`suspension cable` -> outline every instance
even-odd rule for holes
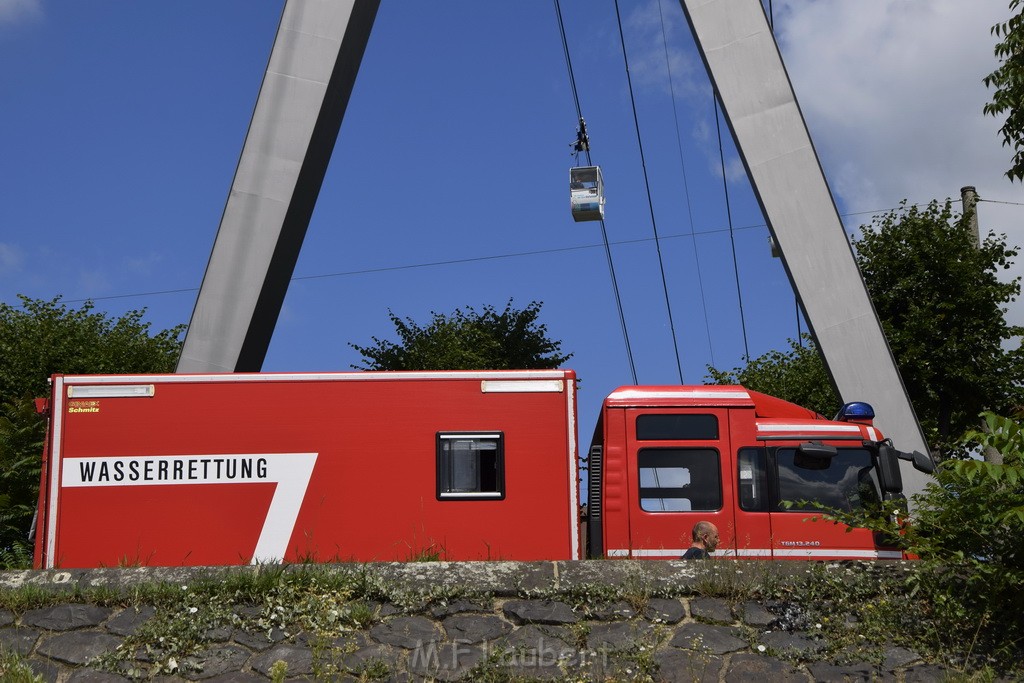
[[[687,206],[687,214],[695,264],[708,348],[711,364],[715,366],[714,354],[708,312],[707,299],[703,283],[701,264],[694,226],[691,197],[689,193],[687,176],[680,131],[680,127],[670,58],[667,46],[667,37],[664,16],[662,9],[662,0],[658,0],[658,4],[666,66],[668,74],[673,115],[679,156],[682,174],[683,188]]]
[[[668,292],[667,281],[660,245],[645,159],[637,112],[629,68],[629,64],[625,45],[618,0],[614,1],[621,47],[623,56],[634,121],[645,185],[650,215],[655,241],[656,250],[659,264],[667,313],[672,339],[680,384],[684,383],[683,374],[677,339]]]
[[[578,119],[582,119],[581,107],[571,62],[570,54],[569,50],[560,7],[559,0],[554,1],[564,55],[566,62],[568,72],[568,76],[574,100],[575,107]]]
[[[799,298],[795,296],[795,313],[797,332],[797,337],[800,347],[803,348],[803,336],[801,322],[801,317],[802,313]]]
[[[745,320],[745,316],[742,296],[732,217],[726,168],[724,158],[719,112],[718,93],[715,87],[712,92],[719,149],[724,191],[732,254],[734,272],[744,347],[745,361],[749,361],[750,357]]]
[[[611,251],[604,219],[600,220],[602,237],[616,305],[633,383],[638,384],[637,375],[633,355],[631,349],[624,313],[614,268]],[[567,68],[578,120],[582,127],[583,117],[573,71],[559,0],[554,0],[555,7]],[[584,150],[588,165],[593,165],[590,157],[589,144]]]

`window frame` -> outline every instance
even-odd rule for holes
[[[777,483],[777,473],[769,464],[768,448],[762,446],[742,446],[736,449],[737,469],[736,474],[737,492],[737,506],[744,512],[771,512],[773,504],[778,507],[773,489],[772,477],[768,475],[770,471],[775,472],[774,478]],[[749,463],[751,478],[750,488],[755,491],[760,488],[761,494],[754,499],[747,495],[744,486],[743,468],[745,463]],[[749,455],[755,456],[748,460]]]
[[[458,501],[504,500],[506,496],[504,438],[504,433],[499,430],[482,430],[478,431],[445,431],[436,433],[435,486],[436,500],[445,502]],[[446,481],[450,485],[450,478],[446,476],[447,466],[451,451],[444,448],[444,444],[461,440],[493,441],[495,445],[495,480],[494,491],[485,491],[481,490],[464,492],[445,490]]]
[[[779,445],[769,449],[769,466],[774,490],[770,504],[770,508],[773,512],[798,513],[821,512],[818,508],[813,505],[802,506],[794,504],[790,507],[784,507],[783,500],[789,500],[782,491],[785,487],[781,473],[782,468],[779,455],[780,451],[795,451],[798,446],[788,445]],[[837,458],[840,454],[856,451],[864,451],[868,456],[869,465],[859,468],[859,472],[868,474],[873,489],[874,495],[881,499],[881,491],[878,479],[877,466],[877,458],[870,448],[863,446],[847,446],[838,446]],[[832,507],[843,508],[842,501],[824,501],[813,497],[802,497],[810,503],[817,502],[823,505],[836,502]],[[852,498],[847,494],[845,501],[852,507]],[[857,509],[863,509],[864,503],[860,502]],[[829,467],[820,471],[832,470],[832,462]],[[853,467],[848,467],[846,471],[852,471]],[[845,489],[840,492],[846,493]]]
[[[635,415],[634,426],[637,442],[656,441],[720,441],[720,427],[719,416],[713,413],[646,412]],[[658,425],[660,432],[652,435],[652,432],[657,431],[651,423],[656,421],[669,422],[676,422],[694,431],[688,431],[671,434],[666,431],[663,425]],[[710,422],[713,427],[713,431],[702,430],[693,428],[707,426]],[[685,425],[688,420],[693,425]],[[649,424],[642,426],[642,421]]]
[[[722,456],[721,449],[709,445],[699,446],[671,446],[645,447],[637,450],[636,470],[637,474],[637,504],[642,512],[651,514],[710,513],[719,512],[724,509],[725,501],[725,493],[723,489]],[[682,452],[697,452],[713,456],[717,475],[717,507],[705,508],[692,508],[688,510],[664,510],[648,509],[644,507],[644,500],[665,500],[666,496],[645,496],[644,491],[656,490],[660,489],[677,491],[694,485],[692,477],[687,487],[646,487],[641,485],[643,469],[657,469],[649,466],[644,468],[644,456],[648,454],[667,451]],[[672,496],[669,498],[693,501],[693,497]]]

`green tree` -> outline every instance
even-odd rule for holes
[[[817,348],[809,336],[805,336],[803,345],[794,340],[789,340],[790,348],[789,352],[771,351],[748,362],[746,366],[723,371],[708,366],[708,379],[715,384],[740,384],[749,389],[785,399],[823,415],[831,416],[838,409],[840,404]]]
[[[364,363],[352,368],[367,370],[451,370],[474,369],[530,369],[557,368],[573,355],[560,353],[562,342],[549,339],[546,326],[538,323],[542,302],[532,302],[522,310],[514,309],[510,300],[501,313],[488,304],[479,313],[473,308],[457,309],[449,315],[432,312],[429,324],[421,326],[410,318],[403,319],[389,310],[389,316],[396,329],[399,339],[398,343],[371,337],[373,344],[366,346],[349,344],[364,357]]]
[[[31,519],[36,506],[41,472],[41,458],[45,433],[45,421],[37,415],[32,400],[15,400],[0,405],[0,492],[0,568],[26,567],[31,565],[32,551],[28,538]]]
[[[1024,329],[1006,323],[1005,308],[1020,294],[1020,278],[1001,282],[999,273],[1010,268],[1018,250],[1008,247],[1004,236],[987,236],[979,246],[966,218],[952,212],[950,199],[941,204],[933,201],[924,208],[902,204],[899,208],[873,220],[855,242],[857,260],[910,397],[932,447],[947,448],[966,430],[977,427],[977,415],[986,409],[1007,414],[1020,404],[1024,363],[1019,338]]]
[[[96,311],[90,301],[76,309],[70,309],[57,298],[41,300],[20,296],[20,307],[0,302],[0,417],[0,566],[22,565],[31,555],[26,536],[37,502],[45,418],[36,414],[33,399],[49,396],[48,381],[52,374],[120,373],[172,372],[180,349],[180,338],[184,324],[151,335],[149,323],[143,322],[144,310],[134,310],[117,319]]]
[[[1022,0],[1010,0],[1009,7],[1011,12],[1017,11],[1009,20],[992,26],[991,32],[999,41],[993,50],[999,62],[999,67],[983,79],[986,86],[994,89],[992,101],[984,105],[983,113],[998,117],[1005,114],[1006,118],[1000,130],[1004,146],[1013,149],[1012,164],[1005,174],[1011,180],[1024,180],[1024,21]]]

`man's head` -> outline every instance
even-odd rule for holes
[[[718,529],[713,523],[705,521],[700,521],[693,526],[692,533],[693,543],[702,547],[709,552],[713,552],[717,548],[720,539]]]

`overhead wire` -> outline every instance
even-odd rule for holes
[[[725,164],[720,122],[718,95],[717,88],[713,87],[712,94],[721,167],[724,193],[731,246],[734,272],[745,356],[745,361],[750,359],[748,340],[740,279],[733,224],[726,166]]]
[[[534,256],[583,250],[604,247],[603,242],[565,247],[560,247],[492,255],[470,257],[392,266],[298,276],[290,278],[290,282],[353,276],[434,267]],[[81,298],[64,300],[68,303],[93,301],[194,292],[200,291],[198,287],[192,287]],[[608,242],[612,246],[621,246],[651,242],[654,238],[646,237]],[[695,235],[708,235],[727,232],[727,227],[711,230],[697,231]],[[738,231],[765,228],[765,224],[761,223],[734,228]],[[691,233],[661,235],[662,240],[690,237]]]
[[[589,244],[461,258],[374,268],[297,276],[290,277],[290,282],[353,276],[414,269],[455,265],[494,260],[518,258],[599,248],[605,246],[599,242]],[[195,292],[199,291],[198,286],[141,292],[132,292],[119,294],[71,299],[63,299],[64,303],[75,303]],[[730,231],[737,232],[767,228],[766,222],[701,230],[694,230],[684,233],[672,233],[659,235],[661,240],[670,240],[725,233]],[[623,240],[610,241],[608,245],[617,246],[639,244],[653,241],[652,236]],[[901,207],[892,207],[885,209],[842,213],[841,217],[878,214],[899,209]],[[1024,206],[1024,203],[995,200],[977,200],[994,203]],[[917,207],[928,206],[927,202],[919,202],[905,206]]]
[[[633,384],[638,384],[636,369],[632,352],[623,308],[614,268],[605,222],[603,217],[600,222],[602,236],[616,305]],[[554,0],[555,9],[567,68],[578,120],[582,127],[583,117],[571,61],[559,0]],[[584,151],[588,165],[593,165],[590,157],[589,144]]]
[[[559,0],[554,0],[556,12],[563,49],[564,56],[566,60],[568,75],[578,119],[582,119],[581,107],[573,71],[571,61]]]
[[[619,34],[631,104],[646,192],[651,221],[654,237],[667,313],[680,384],[685,384],[683,374],[677,338],[668,291],[667,281],[657,228],[656,220],[651,193],[637,111],[630,72],[621,19],[618,0],[614,2]]]
[[[800,347],[803,348],[803,334],[801,326],[802,312],[802,307],[801,309],[799,298],[795,296],[794,300],[795,304],[795,313],[797,329],[797,333],[796,338]]]
[[[695,232],[691,198],[690,196],[677,107],[671,63],[668,48],[668,43],[662,6],[662,0],[658,0],[658,6],[665,57],[676,136],[682,176],[684,194],[686,201],[687,216],[692,243],[698,286],[702,308],[709,355],[712,366],[715,366],[714,355],[706,295],[703,283],[703,277],[699,252]]]
[[[1024,203],[1018,202],[1005,201],[997,200],[991,200],[978,197],[975,201],[979,203],[983,202],[999,204],[1011,205],[1018,206],[1024,206]]]

